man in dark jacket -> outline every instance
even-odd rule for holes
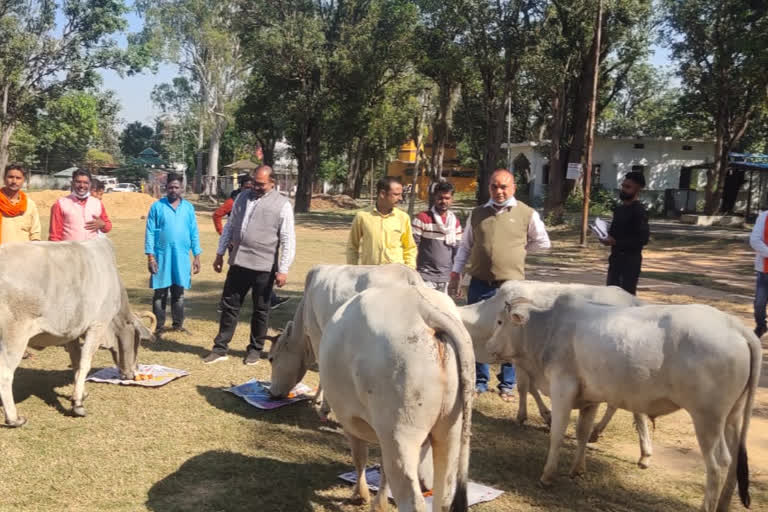
[[[635,296],[641,270],[642,258],[642,248],[649,242],[649,233],[648,216],[645,208],[639,200],[639,193],[645,186],[645,180],[642,173],[633,171],[626,174],[621,186],[619,197],[622,203],[615,207],[613,219],[607,237],[601,242],[605,245],[611,246],[607,279],[607,285],[618,286]]]

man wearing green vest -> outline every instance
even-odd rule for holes
[[[461,246],[455,259],[449,285],[449,295],[457,296],[461,272],[471,275],[467,303],[472,304],[491,298],[506,280],[524,280],[525,259],[527,252],[549,249],[550,242],[545,226],[535,210],[514,198],[516,188],[513,174],[505,169],[497,169],[490,177],[489,189],[491,199],[484,205],[474,209],[467,221]],[[512,401],[515,381],[515,370],[511,364],[503,364],[499,376],[499,394],[506,401]],[[477,363],[476,368],[476,393],[488,392],[489,364]]]

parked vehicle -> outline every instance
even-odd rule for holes
[[[129,183],[119,183],[113,188],[112,192],[136,192],[138,191],[137,187],[133,184]]]
[[[117,177],[99,176],[93,176],[94,179],[97,179],[103,183],[105,188],[105,192],[109,192],[113,191],[118,184]]]

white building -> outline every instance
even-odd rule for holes
[[[607,189],[618,189],[620,181],[627,172],[640,171],[644,173],[647,183],[645,199],[649,202],[663,201],[664,189],[695,189],[702,192],[706,180],[705,165],[713,163],[714,141],[693,140],[685,141],[668,138],[651,138],[647,137],[627,138],[615,138],[599,136],[595,140],[593,155],[593,182]],[[549,147],[535,142],[511,143],[513,161],[517,168],[526,161],[519,156],[523,155],[530,165],[531,187],[531,195],[534,200],[541,200],[546,193],[548,178],[548,157]]]

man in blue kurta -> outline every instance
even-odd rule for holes
[[[188,332],[183,327],[184,315],[183,300],[184,290],[190,288],[192,273],[199,274],[201,249],[194,208],[190,202],[181,199],[182,177],[175,174],[168,174],[166,188],[166,196],[153,204],[147,217],[145,236],[145,252],[148,258],[148,267],[150,274],[150,287],[154,290],[153,311],[157,319],[158,334],[164,329],[165,313],[169,292],[171,297],[172,331]],[[190,249],[194,257],[190,268]]]

